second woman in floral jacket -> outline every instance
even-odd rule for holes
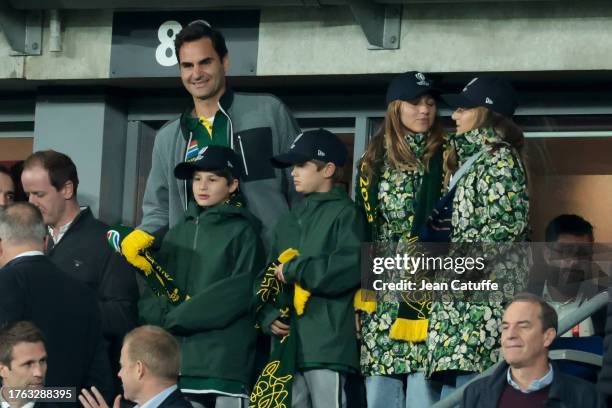
[[[474,78],[459,94],[441,96],[449,105],[456,108],[452,116],[457,126],[457,134],[448,137],[451,150],[445,161],[446,166],[452,170],[462,167],[452,202],[450,243],[498,243],[523,241],[527,239],[529,202],[527,187],[527,175],[521,156],[524,139],[522,131],[511,121],[516,105],[515,91],[502,78]],[[503,308],[501,303],[454,300],[450,302],[433,301],[428,338],[428,373],[444,380],[442,398],[499,360],[498,352]]]

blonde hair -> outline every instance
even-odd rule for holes
[[[383,123],[374,136],[367,148],[362,160],[368,164],[368,177],[372,176],[373,168],[386,154],[392,166],[399,170],[416,170],[421,163],[415,156],[406,140],[405,136],[408,131],[401,121],[401,105],[402,101],[396,100],[388,104]],[[425,151],[422,163],[427,170],[430,161],[438,149],[444,142],[445,133],[437,114],[426,142]]]
[[[126,348],[128,360],[132,362],[141,361],[145,364],[154,376],[161,379],[172,380],[177,380],[180,369],[180,351],[179,346],[176,340],[170,333],[159,327],[151,325],[144,325],[131,330],[124,338],[123,344]]]

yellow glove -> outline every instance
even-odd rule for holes
[[[146,232],[141,230],[136,229],[126,236],[121,243],[121,251],[128,262],[140,270],[144,272],[147,277],[153,270],[152,266],[142,254],[145,251],[153,244],[155,238]]]

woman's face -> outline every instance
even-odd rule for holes
[[[456,133],[461,134],[465,133],[475,128],[477,123],[478,113],[477,108],[459,108],[454,111],[452,115],[452,119],[456,122]]]
[[[437,110],[435,100],[429,95],[424,95],[410,102],[402,101],[400,107],[400,119],[403,126],[409,131],[413,133],[423,133],[428,131],[433,125],[436,115]]]

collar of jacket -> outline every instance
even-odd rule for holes
[[[499,401],[506,386],[510,386],[507,381],[507,373],[509,366],[504,360],[490,377],[488,381],[488,385],[487,389],[493,394],[486,398],[491,401]],[[566,392],[572,392],[568,388],[565,382],[565,376],[559,369],[555,362],[549,360],[549,363],[552,365],[554,374],[553,380],[550,386],[547,402],[560,402],[564,400],[564,396]]]
[[[211,207],[207,208],[200,207],[194,200],[190,200],[186,216],[187,220],[203,219],[204,218],[208,219],[214,222],[231,217],[242,217],[249,221],[252,226],[258,232],[261,228],[261,222],[244,207],[241,207],[225,203],[220,203]]]
[[[26,256],[14,258],[8,262],[1,268],[0,267],[0,271],[2,271],[12,266],[14,266],[24,262],[37,262],[44,261],[48,259],[45,255],[33,255],[31,256]]]
[[[64,234],[64,235],[58,244],[54,244],[53,239],[49,236],[49,242],[48,247],[46,253],[49,254],[54,248],[62,243],[67,235],[72,231],[76,230],[81,227],[84,221],[88,219],[93,218],[93,215],[89,206],[81,207],[81,210],[73,220],[68,229]]]
[[[498,144],[503,142],[494,129],[490,127],[480,127],[461,134],[455,134],[450,137],[451,144],[456,150],[458,157],[459,166],[463,164],[468,159],[473,155],[480,151],[484,148]]]
[[[304,209],[310,205],[330,201],[341,200],[347,197],[347,195],[343,189],[339,187],[334,187],[328,192],[316,193],[311,193],[305,196],[305,197],[295,209],[299,211]]]
[[[190,132],[187,123],[186,118],[191,116],[195,106],[194,105],[192,100],[191,102],[182,114],[181,113],[180,122],[181,132],[184,139],[188,142]],[[226,86],[226,89],[224,93],[220,98],[219,103],[222,109],[229,114],[229,111],[233,103],[234,97],[234,91],[230,88]]]

